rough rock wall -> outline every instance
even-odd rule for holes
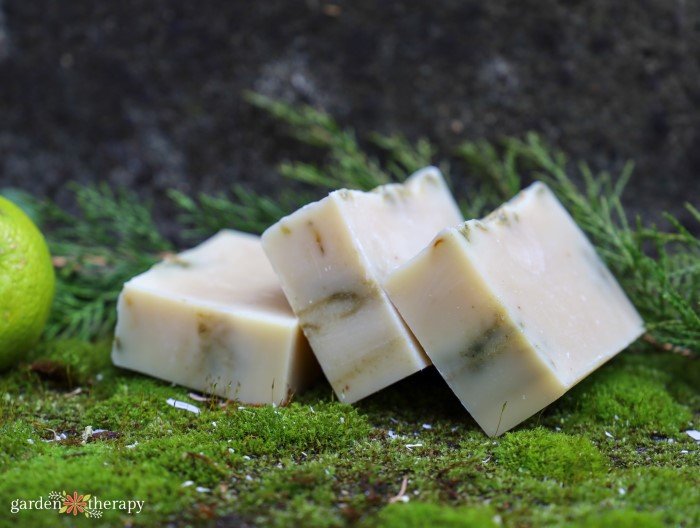
[[[215,191],[237,180],[263,189],[276,183],[275,162],[294,155],[297,146],[275,133],[271,123],[240,100],[240,92],[246,89],[322,107],[358,130],[400,131],[414,138],[426,134],[446,152],[464,138],[493,137],[535,130],[595,167],[617,169],[628,157],[637,160],[637,171],[627,198],[637,211],[680,210],[682,200],[700,200],[700,3],[683,0],[610,1],[501,0],[489,1],[376,2],[362,0],[332,4],[315,1],[228,2],[171,0],[122,0],[115,2],[28,0],[0,0],[0,186],[18,186],[65,201],[65,182],[106,180],[131,186],[155,200],[160,216],[167,217],[168,204],[161,191],[173,185],[187,191]]]

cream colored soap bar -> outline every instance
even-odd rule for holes
[[[391,299],[439,371],[467,409],[488,435],[496,435],[508,430],[554,401],[579,381],[631,343],[644,331],[642,320],[590,243],[549,189],[543,183],[536,183],[482,221],[473,220],[441,232],[422,252],[391,275],[385,285]]]
[[[462,221],[461,215],[439,171],[431,167],[412,175],[404,184],[385,185],[369,193],[345,190],[336,191],[320,201],[308,205],[270,227],[262,236],[263,247],[280,279],[282,287],[330,383],[341,401],[354,402],[424,368],[429,361],[380,286],[390,272],[413,256],[442,228]]]
[[[278,281],[263,251],[258,237],[232,231],[223,231],[199,246],[156,265],[150,270],[126,283],[118,301],[118,319],[112,356],[115,365],[147,374],[199,390],[247,403],[284,403],[290,395],[319,373],[318,366],[279,285]]]

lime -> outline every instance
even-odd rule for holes
[[[55,290],[55,276],[50,254],[45,239],[37,227],[23,211],[13,203],[0,196],[0,371],[12,365],[36,343],[42,332],[49,314]]]

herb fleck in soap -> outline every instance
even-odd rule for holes
[[[627,346],[644,332],[642,320],[591,244],[550,190],[543,183],[535,183],[482,221],[471,220],[458,227],[444,230],[414,258],[392,273],[384,285],[392,301],[443,377],[482,428],[491,436],[503,433],[553,402],[579,381]]]

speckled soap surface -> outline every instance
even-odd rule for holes
[[[488,434],[495,435],[508,430],[555,400],[584,377],[627,346],[643,332],[643,322],[588,240],[550,190],[543,183],[535,183],[482,221],[474,220],[443,231],[418,255],[389,276],[385,287],[391,299],[441,374],[475,419]]]
[[[118,301],[118,317],[112,359],[116,365],[217,395],[247,403],[283,403],[318,373],[318,366],[279,285],[277,278],[262,250],[259,237],[226,229],[195,248],[168,259],[126,283]]]

